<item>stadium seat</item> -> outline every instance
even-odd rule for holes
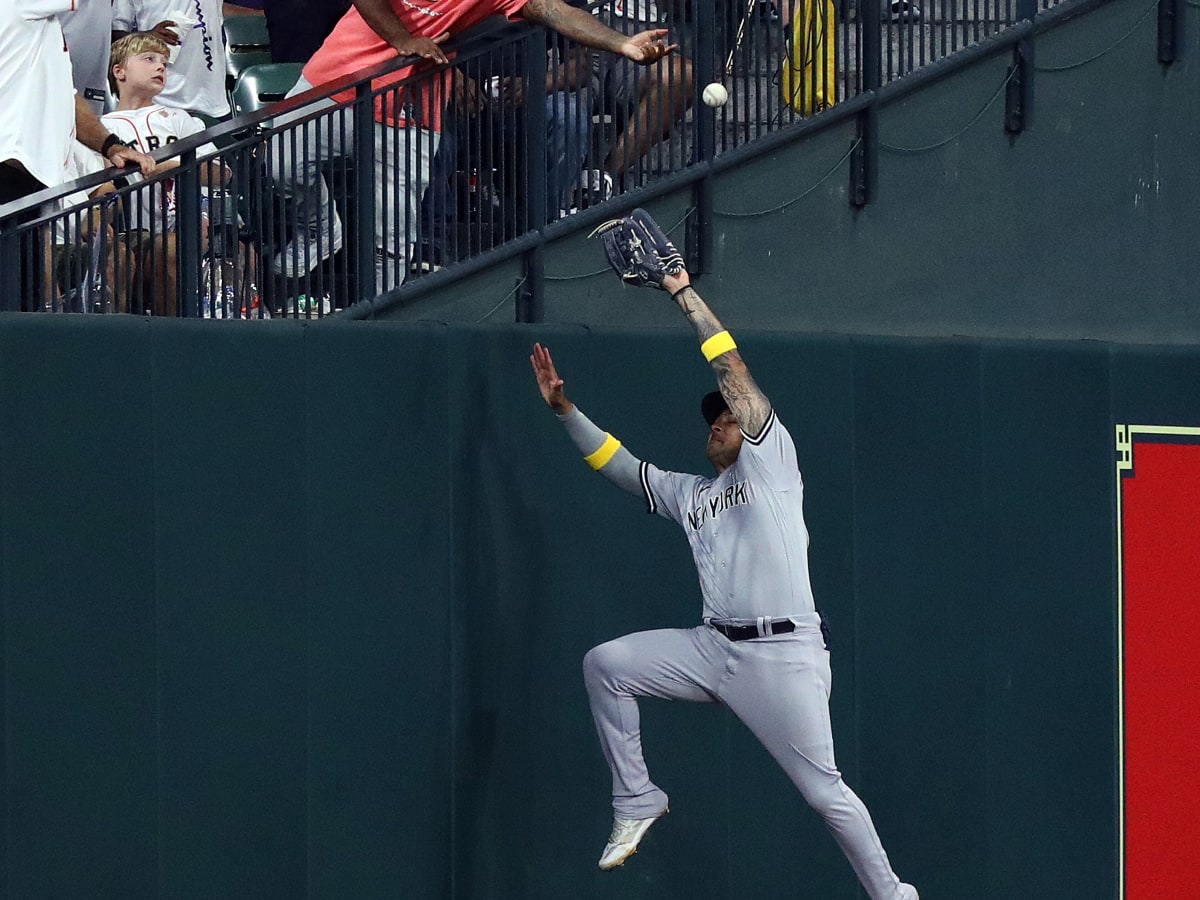
[[[266,21],[263,16],[241,15],[226,18],[224,22],[224,31],[227,54],[227,85],[232,89],[240,74],[249,67],[272,62]]]
[[[259,110],[271,103],[283,99],[299,78],[303,65],[299,63],[267,63],[251,66],[240,73],[231,92],[231,102],[234,116]]]

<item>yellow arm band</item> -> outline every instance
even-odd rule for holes
[[[701,351],[707,361],[711,362],[719,356],[736,348],[736,343],[728,331],[722,331],[706,340],[701,344]]]
[[[621,446],[621,442],[606,432],[606,439],[599,449],[584,457],[585,462],[594,470],[600,470],[611,460]]]

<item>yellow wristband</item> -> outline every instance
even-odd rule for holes
[[[736,343],[728,331],[723,331],[702,342],[701,351],[707,361],[711,362],[719,356],[736,348]]]
[[[585,462],[594,470],[599,470],[605,466],[612,458],[621,446],[621,442],[611,435],[606,433],[606,438],[603,444],[594,452],[584,457]]]

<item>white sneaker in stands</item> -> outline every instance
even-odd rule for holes
[[[272,267],[276,274],[291,278],[300,277],[307,274],[343,247],[343,226],[335,208],[332,212],[332,223],[313,222],[299,224],[293,238],[274,257]]]

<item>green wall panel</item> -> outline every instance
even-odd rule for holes
[[[3,487],[3,579],[6,800],[8,828],[6,877],[8,898],[120,898],[151,893],[156,880],[155,777],[156,746],[154,528],[151,484],[145,478],[144,451],[152,441],[147,406],[151,366],[144,322],[112,319],[87,328],[71,317],[41,323],[15,316],[0,332],[0,455],[6,460]]]
[[[1031,897],[1108,896],[1114,879],[1111,850],[1115,834],[1111,797],[1078,779],[1084,770],[1114,785],[1116,774],[1111,733],[1115,722],[1112,570],[1113,497],[1107,351],[1092,344],[987,347],[982,354],[981,390],[983,431],[984,511],[988,540],[986,619],[988,796],[989,896],[1011,900]],[[1016,869],[1007,863],[1016,858],[1027,863]]]
[[[159,700],[160,863],[163,898],[226,898],[232,896],[301,896],[305,893],[307,641],[304,529],[305,501],[305,379],[300,323],[221,328],[190,320],[157,321],[152,329],[153,469],[154,506]]]
[[[306,480],[305,515],[289,538],[303,556],[305,585],[299,596],[307,597],[308,691],[307,767],[308,897],[449,897],[451,876],[451,669],[453,605],[446,602],[451,589],[449,524],[450,470],[447,429],[452,413],[447,382],[444,327],[408,328],[401,338],[393,327],[333,326],[306,330],[304,385],[304,433],[297,451]]]
[[[857,685],[856,723],[864,750],[864,776],[857,784],[899,872],[933,896],[954,894],[953,886],[976,883],[988,857],[983,832],[954,823],[988,818],[987,801],[975,787],[986,778],[986,712],[980,701],[986,689],[984,602],[987,586],[979,564],[988,551],[983,541],[978,347],[964,342],[907,342],[902,344],[863,341],[855,343],[855,534]]]

